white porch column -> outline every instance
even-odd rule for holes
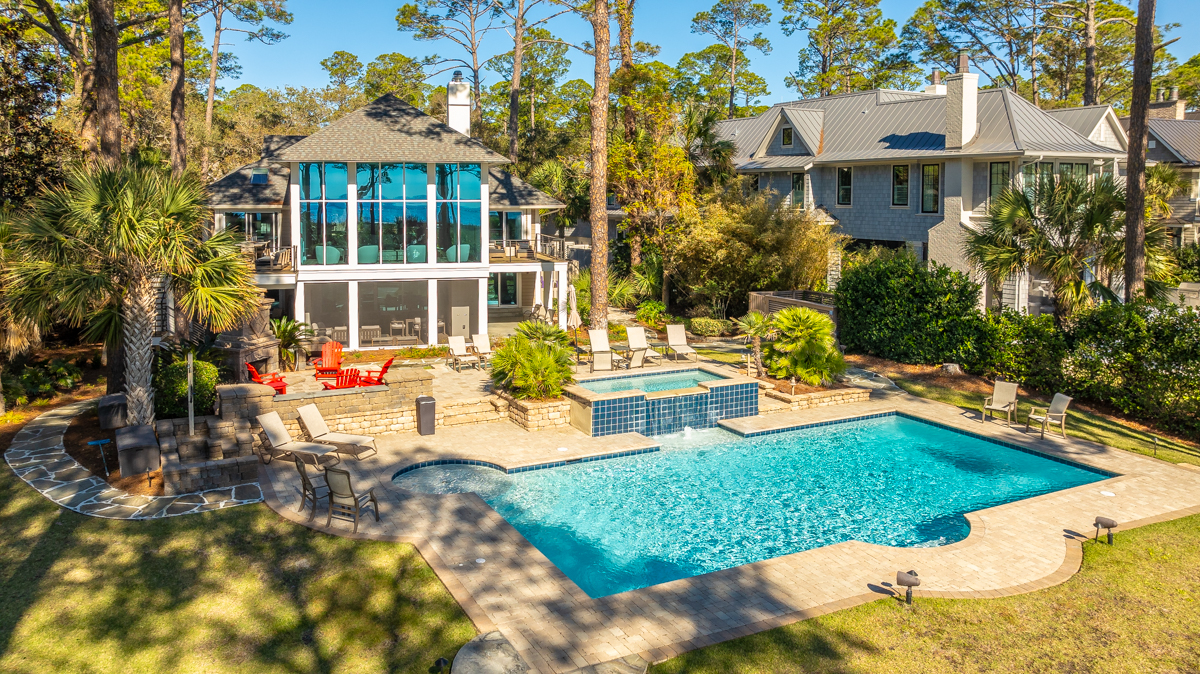
[[[437,279],[428,279],[428,314],[426,318],[427,332],[429,336],[427,344],[436,345],[438,337],[437,326],[438,294]]]
[[[568,311],[567,300],[567,270],[565,266],[557,271],[558,285],[558,323],[560,328],[566,329]]]
[[[479,278],[478,289],[478,312],[479,316],[478,327],[478,334],[488,334],[488,283],[489,277]]]
[[[350,350],[358,350],[360,346],[358,287],[358,281],[350,281],[348,284],[348,338]]]
[[[535,286],[534,295],[534,304],[537,305],[539,304],[546,307],[543,270],[539,270],[535,272],[534,281]]]

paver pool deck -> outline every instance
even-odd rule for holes
[[[1078,439],[1047,438],[996,422],[980,423],[978,416],[947,405],[905,395],[874,395],[869,402],[723,421],[731,431],[746,433],[896,411],[1118,474],[1115,478],[967,514],[972,530],[965,540],[937,548],[895,548],[858,542],[846,542],[597,599],[590,598],[475,494],[439,495],[417,494],[397,488],[390,480],[397,471],[420,462],[448,459],[479,460],[510,468],[655,447],[654,439],[632,434],[592,438],[573,430],[529,433],[507,422],[439,430],[433,437],[408,434],[379,437],[380,454],[362,461],[342,462],[355,476],[356,488],[373,487],[382,502],[381,523],[368,516],[353,538],[413,542],[482,632],[499,630],[536,672],[566,672],[636,654],[653,663],[698,648],[889,596],[897,570],[917,569],[923,582],[916,597],[990,598],[1033,591],[1061,583],[1079,569],[1083,544],[1097,515],[1116,519],[1124,529],[1200,512],[1200,472]],[[266,502],[284,517],[336,535],[351,536],[349,523],[336,521],[326,529],[322,513],[312,522],[297,510],[300,482],[292,464],[276,460],[264,469],[263,489]]]

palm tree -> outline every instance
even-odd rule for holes
[[[10,222],[14,258],[4,273],[13,313],[43,327],[57,321],[87,327],[87,333],[122,340],[125,353],[125,383],[130,425],[153,423],[154,415],[152,379],[152,334],[158,293],[154,284],[161,280],[171,289],[177,307],[190,319],[204,321],[217,332],[235,327],[257,306],[258,292],[252,281],[252,268],[241,254],[236,234],[220,233],[204,239],[209,214],[204,186],[194,171],[175,177],[161,167],[130,158],[114,166],[72,167],[61,186],[46,188]]]
[[[718,138],[716,130],[717,123],[723,119],[723,111],[693,102],[688,104],[684,110],[682,128],[684,136],[682,144],[702,186],[723,186],[737,176],[732,160],[736,147],[732,141]]]
[[[999,288],[1004,280],[1024,270],[1035,270],[1049,278],[1055,297],[1055,316],[1060,322],[1078,308],[1092,303],[1096,299],[1117,300],[1112,289],[1123,269],[1125,252],[1123,227],[1124,191],[1107,175],[1090,183],[1063,177],[1039,181],[1023,190],[1007,189],[994,200],[982,230],[968,235],[965,250],[968,261],[982,269],[993,287]],[[1157,293],[1171,277],[1172,263],[1161,226],[1151,223],[1146,230],[1147,269],[1153,282],[1148,287]]]
[[[789,307],[778,312],[770,319],[775,333],[775,340],[768,346],[769,372],[776,377],[793,377],[813,386],[828,385],[834,376],[845,372],[846,365],[833,337],[834,325],[831,318],[817,311],[802,307]]]
[[[296,349],[300,347],[304,341],[312,337],[314,333],[308,323],[297,321],[287,317],[271,320],[270,325],[271,332],[280,341],[279,350],[280,363],[283,369],[295,369]]]
[[[562,228],[588,216],[589,210],[589,180],[582,162],[565,163],[557,160],[547,160],[532,170],[528,181],[535,186],[549,193],[564,204],[566,208],[554,214],[555,222],[561,233]]]
[[[1190,187],[1189,181],[1171,166],[1164,163],[1158,163],[1146,169],[1146,184],[1145,193],[1147,213],[1147,219],[1158,219],[1171,217],[1173,210],[1169,202],[1175,195]]]
[[[751,341],[756,372],[761,376],[767,372],[763,367],[762,350],[762,339],[769,339],[775,330],[771,320],[758,311],[751,311],[740,319],[735,319],[738,330]]]

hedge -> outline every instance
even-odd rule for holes
[[[154,381],[156,416],[160,418],[181,418],[187,415],[187,362],[180,361],[161,368]],[[212,414],[216,399],[215,389],[219,381],[218,368],[212,364],[204,361],[196,360],[194,364],[193,381],[193,395],[194,413],[198,416]]]

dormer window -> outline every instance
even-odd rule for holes
[[[263,185],[268,184],[268,169],[253,169],[251,176],[251,184],[258,185]]]
[[[793,129],[789,127],[785,127],[781,129],[781,144],[786,147],[791,147],[793,144]]]

